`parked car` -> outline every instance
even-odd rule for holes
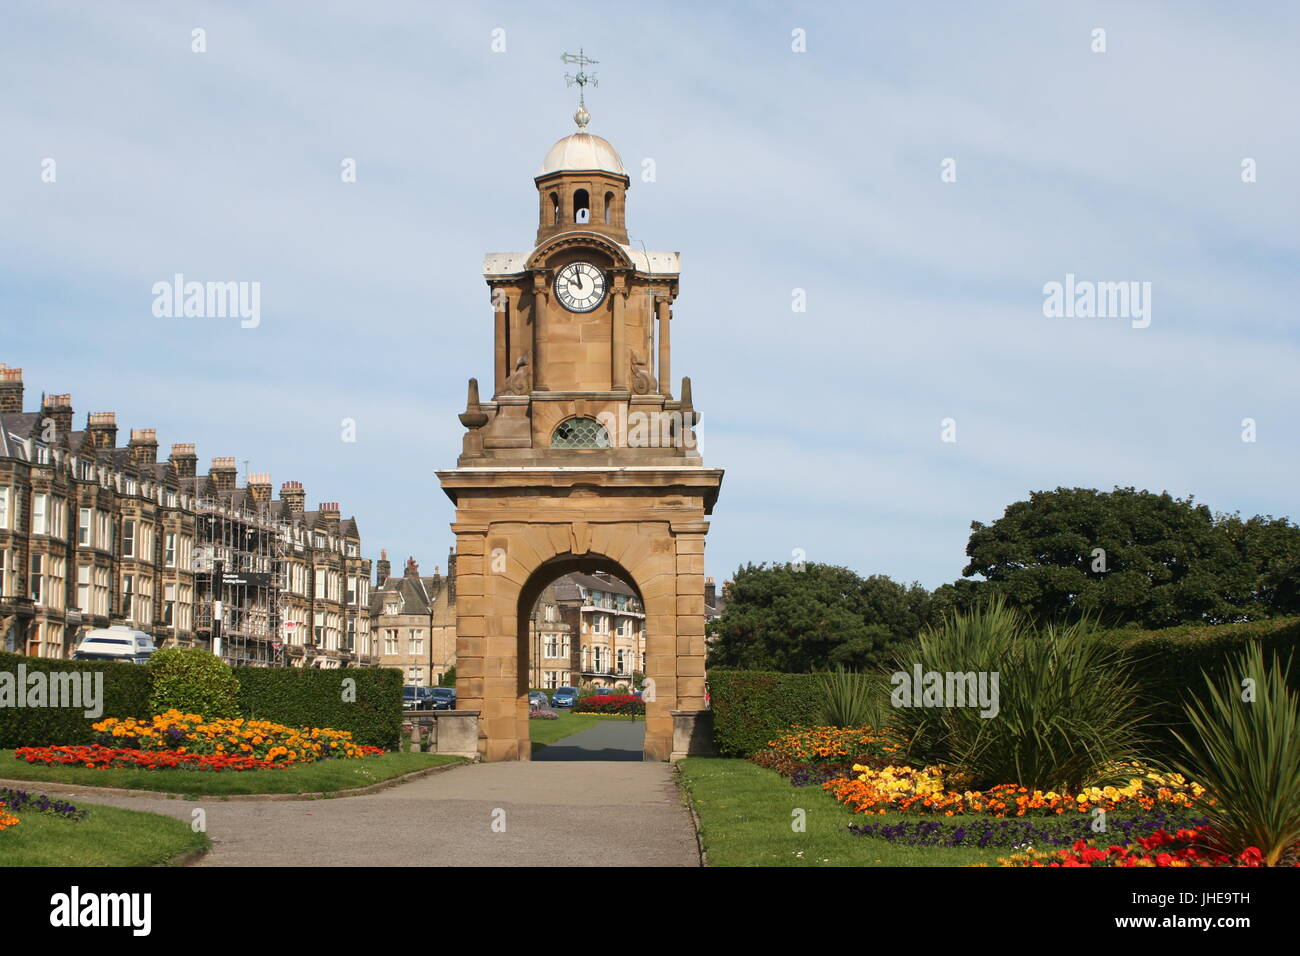
[[[423,688],[412,686],[403,686],[403,709],[407,710],[422,709],[422,704],[420,692]]]
[[[552,694],[551,699],[551,703],[553,707],[573,707],[577,700],[579,695],[578,688],[570,686],[564,686],[556,689]]]
[[[87,632],[73,653],[73,660],[102,660],[146,664],[156,649],[152,638],[145,632],[133,629],[124,625],[116,625],[106,628],[96,628]]]
[[[435,687],[426,689],[428,693],[429,706],[436,710],[454,710],[456,706],[456,690],[451,687]]]
[[[546,708],[550,706],[550,700],[544,692],[538,691],[530,691],[528,696],[530,707],[539,708]]]

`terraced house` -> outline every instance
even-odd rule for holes
[[[208,474],[199,476],[194,444],[173,444],[168,461],[158,461],[158,443],[154,429],[132,429],[127,445],[119,447],[115,412],[89,413],[85,430],[74,431],[72,399],[68,394],[44,395],[38,412],[25,412],[22,370],[0,365],[0,646],[9,651],[50,658],[69,658],[85,630],[121,623],[150,633],[158,646],[214,647],[214,599],[221,598],[220,652],[230,663],[330,667],[378,665],[369,629],[369,561],[363,557],[355,518],[343,519],[335,502],[308,513],[300,482],[285,482],[278,501],[272,500],[269,475],[253,474],[241,489],[233,458],[214,458]]]
[[[434,576],[422,576],[415,558],[408,558],[402,577],[392,577],[387,552],[383,551],[376,567],[376,586],[370,597],[370,615],[376,644],[382,666],[400,669],[408,686],[433,686],[455,665],[456,643],[456,619],[454,586],[455,562],[454,554],[449,557],[448,575],[444,577],[436,566]]]
[[[560,578],[553,584],[561,615],[574,635],[569,664],[575,683],[588,684],[599,688],[632,689],[634,675],[645,673],[645,618],[644,609],[635,591],[621,580],[607,573],[588,574],[572,573]],[[548,677],[544,687],[561,686],[550,684]]]

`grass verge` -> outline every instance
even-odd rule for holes
[[[892,844],[882,839],[854,836],[846,829],[851,823],[916,821],[916,815],[856,815],[818,786],[796,787],[774,772],[740,759],[691,757],[680,763],[683,784],[699,817],[702,844],[710,866],[960,866],[995,862],[998,857],[1011,855],[1011,849],[919,847]],[[798,809],[803,811],[803,833],[795,830]],[[943,821],[954,823],[976,818],[945,817]]]
[[[86,803],[78,801],[76,805],[90,812],[85,820],[74,822],[47,813],[25,812],[19,814],[20,823],[0,834],[0,866],[146,866],[162,864],[184,852],[205,849],[211,844],[204,833],[195,833],[186,822],[166,816]]]
[[[387,753],[381,756],[358,759],[319,761],[278,770],[215,772],[172,769],[156,770],[116,768],[100,769],[32,764],[14,758],[12,750],[0,751],[0,779],[6,779],[143,790],[194,796],[222,796],[256,794],[328,793],[367,786],[422,769],[462,761],[460,757],[423,753]]]
[[[620,715],[577,714],[567,711],[556,711],[558,716],[556,720],[548,720],[534,719],[529,721],[532,750],[535,752],[543,747],[590,728],[603,720],[616,719],[631,719]]]

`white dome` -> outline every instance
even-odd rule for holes
[[[626,176],[626,172],[618,154],[612,145],[602,137],[583,131],[579,131],[556,142],[548,152],[537,175],[541,176],[560,171],[575,171],[600,170]]]

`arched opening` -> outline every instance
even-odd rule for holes
[[[520,592],[518,612],[519,660],[519,691],[525,702],[529,753],[533,760],[594,760],[639,761],[645,758],[645,710],[655,702],[654,683],[646,679],[647,634],[645,606],[634,580],[618,563],[597,555],[560,555],[538,568]],[[639,715],[602,713],[609,710],[640,711]]]
[[[580,449],[601,449],[610,447],[610,437],[604,426],[594,419],[582,417],[576,417],[565,420],[558,425],[552,434],[551,441],[551,448]]]
[[[604,197],[604,202],[603,206],[604,212],[604,223],[608,225],[612,224],[613,218],[613,207],[615,199],[613,192],[607,192]]]
[[[553,225],[559,225],[561,221],[561,206],[558,194],[552,191],[550,198],[553,209]]]
[[[590,216],[590,201],[588,192],[584,189],[577,189],[574,194],[574,219],[575,223],[588,223]]]

